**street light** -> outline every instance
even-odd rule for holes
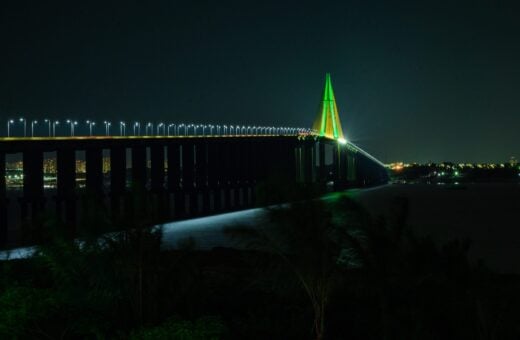
[[[138,133],[137,135],[140,135],[140,124],[139,122],[135,122],[133,127],[134,135],[135,137],[136,135],[136,127],[137,129],[137,133]]]
[[[44,122],[48,124],[48,137],[51,137],[51,123],[50,119],[44,119]]]
[[[73,136],[74,136],[74,128],[77,124],[77,121],[68,120],[66,121],[69,125],[70,123],[70,135]]]
[[[122,122],[121,120],[120,125],[120,136],[125,136],[126,134],[126,126],[125,122]]]
[[[59,120],[58,122],[57,120],[53,122],[52,127],[53,133],[53,137],[56,137],[56,125],[59,125]]]
[[[110,134],[110,130],[111,122],[108,121],[104,121],[105,128],[105,132],[106,136],[109,136]]]
[[[24,136],[25,138],[27,134],[26,131],[26,123],[27,123],[26,119],[22,117],[22,118],[19,119],[20,122],[23,122],[24,128]]]
[[[14,123],[14,120],[11,119],[7,121],[7,137],[10,137],[10,125]]]
[[[182,127],[184,128],[185,136],[186,134],[186,129],[185,124],[180,124],[177,128],[178,135],[180,135],[180,128]]]
[[[31,120],[31,137],[34,137],[34,125],[38,123],[38,121],[37,120],[33,120],[32,122]]]
[[[89,126],[89,135],[91,136],[93,135],[93,131],[92,131],[93,126],[95,126],[95,122],[90,120],[87,120],[86,122]]]
[[[156,135],[160,135],[160,130],[161,126],[164,126],[164,123],[161,122],[157,125],[156,132],[157,130]],[[165,134],[164,132],[164,128],[163,131],[163,135]]]

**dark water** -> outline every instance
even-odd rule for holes
[[[491,269],[506,273],[520,273],[520,184],[475,184],[458,187],[451,187],[439,185],[389,185],[375,188],[348,190],[347,194],[362,203],[374,215],[388,215],[393,213],[390,208],[395,197],[406,197],[409,201],[408,223],[418,236],[431,236],[439,245],[455,239],[470,239],[472,242],[469,254],[472,263],[482,259]],[[223,229],[236,224],[260,227],[266,222],[266,214],[264,209],[252,209],[243,211],[163,224],[163,246],[167,248],[176,247],[179,241],[189,237],[194,239],[198,248],[207,249],[220,246],[229,247],[240,247],[242,246],[222,233]],[[25,252],[20,252],[19,256],[24,256]],[[333,200],[335,194],[328,196]],[[0,258],[4,255],[0,251]]]
[[[353,195],[361,202],[374,214],[390,214],[389,208],[391,200],[395,197],[407,197],[410,205],[408,223],[418,235],[429,235],[435,240],[442,244],[454,239],[461,239],[468,238],[472,241],[469,253],[470,258],[473,262],[482,259],[492,269],[502,272],[511,272],[520,273],[520,184],[469,184],[458,188],[440,185],[408,185],[390,185],[372,190],[362,190]]]

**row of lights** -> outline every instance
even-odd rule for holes
[[[312,129],[288,127],[276,127],[254,126],[198,124],[166,124],[162,122],[156,124],[149,122],[143,125],[144,131],[141,128],[141,122],[134,122],[132,125],[133,136],[142,136],[141,131],[147,136],[183,136],[200,135],[204,136],[223,135],[281,135],[312,134],[316,133]],[[59,120],[44,119],[43,123],[47,125],[48,133],[48,137],[56,137],[56,129],[60,124]],[[64,123],[70,127],[70,136],[75,136],[75,130],[78,125],[78,121],[68,119]],[[86,120],[85,123],[88,128],[89,136],[93,136],[95,131],[96,122],[91,120]],[[119,136],[127,136],[127,123],[122,120],[119,124]],[[111,131],[112,123],[109,121],[103,121],[103,125],[105,130],[105,136],[111,136]],[[23,126],[23,136],[27,138],[27,119],[23,118],[17,119]],[[7,137],[11,137],[11,126],[17,122],[10,118],[7,122]],[[35,136],[34,129],[39,120],[30,120],[31,137]]]

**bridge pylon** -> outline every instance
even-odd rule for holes
[[[338,140],[341,141],[345,141],[344,135],[339,117],[333,89],[332,87],[330,73],[326,73],[325,84],[319,111],[313,125],[313,129],[318,132],[320,136]]]

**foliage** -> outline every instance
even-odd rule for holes
[[[218,317],[202,317],[192,322],[175,317],[170,319],[158,326],[141,329],[141,330],[131,333],[129,339],[134,340],[214,340],[221,339],[226,332],[226,328]]]

